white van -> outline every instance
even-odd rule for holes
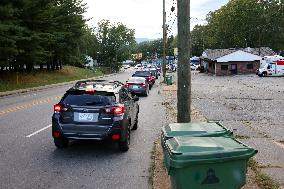
[[[279,60],[274,63],[270,63],[266,64],[263,68],[258,69],[257,74],[257,75],[261,77],[266,76],[284,76],[284,60]]]

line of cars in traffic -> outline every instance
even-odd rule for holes
[[[132,76],[132,77],[127,80],[126,85],[128,89],[132,94],[136,94],[140,95],[141,94],[145,96],[149,96],[149,92],[156,81],[156,79],[158,79],[160,75],[160,70],[155,67],[156,66],[146,67],[146,68],[141,66],[139,70],[135,71],[135,72]]]
[[[98,80],[85,80],[77,82],[74,86],[67,90],[59,102],[54,105],[54,112],[52,118],[52,135],[56,148],[66,148],[72,140],[105,140],[114,142],[117,144],[120,151],[128,151],[130,144],[130,136],[131,130],[137,130],[138,126],[139,104],[138,105],[139,98],[137,94],[149,95],[149,91],[155,83],[155,81],[159,76],[157,69],[152,68],[147,70],[141,70],[137,71],[127,80],[126,84],[118,81]]]

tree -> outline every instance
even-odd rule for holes
[[[83,14],[86,10],[83,0],[15,0],[11,1],[7,0],[2,0],[0,3],[0,16],[1,20],[0,25],[0,67],[9,66],[15,69],[24,68],[24,64],[28,70],[32,70],[35,64],[40,65],[47,64],[47,67],[53,69],[59,69],[62,63],[76,65],[81,65],[83,62],[83,54],[80,47],[82,46],[82,39],[86,32],[86,21],[83,17]]]
[[[4,67],[8,66],[14,62],[15,62],[15,57],[18,55],[19,51],[17,47],[17,41],[21,36],[22,30],[25,30],[19,24],[19,22],[15,19],[19,11],[13,7],[13,6],[9,0],[4,0],[0,2],[0,21],[1,19],[0,26],[0,66],[1,70],[5,68]]]
[[[98,51],[97,55],[98,59],[102,66],[110,67],[115,71],[119,70],[122,61],[123,61],[130,58],[131,56],[131,50],[130,50],[135,44],[135,36],[134,38],[135,31],[126,27],[126,26],[121,23],[111,23],[110,21],[106,20],[102,20],[102,21],[98,23],[98,26],[96,32],[97,39],[99,44],[98,45]]]
[[[284,50],[284,24],[284,14],[283,12],[284,2],[279,0],[230,0],[229,2],[218,10],[211,12],[207,15],[207,25],[202,27],[198,26],[193,30],[191,34],[195,43],[200,43],[200,35],[199,31],[202,30],[205,48],[217,48],[248,47],[246,46],[255,47],[267,46],[277,50]],[[193,45],[193,51],[200,52],[200,49]]]

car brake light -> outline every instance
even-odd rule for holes
[[[119,140],[120,139],[120,135],[112,135],[112,140]]]
[[[54,112],[57,113],[61,112],[62,108],[60,104],[56,104],[55,106],[54,104]]]
[[[114,115],[120,115],[124,113],[124,107],[120,106],[118,107],[114,107],[113,111]]]
[[[128,83],[124,86],[129,87],[133,84],[128,84]]]
[[[87,89],[84,91],[92,93],[96,92],[96,90],[92,89]]]
[[[145,87],[146,85],[142,83],[143,84],[140,84],[141,87]]]
[[[60,138],[60,132],[56,131],[55,131],[52,133],[54,138]]]
[[[124,112],[124,107],[122,106],[115,106],[117,107],[107,108],[106,107],[105,112],[108,114],[116,115],[117,116],[118,115],[119,116],[123,114]]]

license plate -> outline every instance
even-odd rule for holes
[[[140,87],[138,86],[133,86],[133,89],[138,89]]]
[[[75,113],[74,118],[75,121],[86,122],[97,122],[98,120],[98,114],[96,113]]]

